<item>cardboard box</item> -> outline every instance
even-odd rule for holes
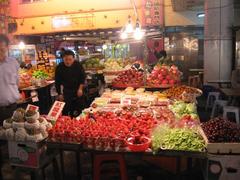
[[[203,172],[205,180],[239,180],[240,178],[240,156],[234,155],[216,155],[210,154],[209,153],[208,158],[203,164]]]
[[[43,158],[42,158],[46,153],[46,147],[45,143],[41,142],[37,143],[31,142],[24,142],[8,141],[8,147],[10,164],[14,166],[28,167],[33,168],[39,168]]]

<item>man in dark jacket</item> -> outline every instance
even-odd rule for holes
[[[82,110],[84,106],[84,101],[83,94],[85,79],[85,74],[84,70],[79,62],[75,61],[74,56],[74,52],[70,50],[66,50],[63,55],[63,62],[58,65],[56,69],[55,76],[55,84],[58,95],[58,100],[63,101],[66,103],[63,112],[64,115],[69,115],[74,116],[74,111],[78,110]]]

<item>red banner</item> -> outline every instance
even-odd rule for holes
[[[164,17],[164,11],[163,0],[143,0],[143,18],[142,23],[143,21],[143,26],[158,26],[158,25],[162,26],[164,21],[163,19]]]

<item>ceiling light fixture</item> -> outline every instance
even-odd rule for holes
[[[137,18],[136,25],[134,33],[134,36],[135,40],[141,40],[143,38],[144,34],[144,33],[141,28],[139,20]]]
[[[144,37],[144,33],[141,28],[141,25],[139,20],[137,11],[135,2],[134,0],[130,0],[133,7],[136,18],[136,23],[135,28],[133,27],[131,17],[129,14],[128,18],[128,22],[125,27],[123,27],[120,35],[121,39],[134,38],[136,40],[140,40]]]
[[[22,50],[25,49],[25,43],[21,41],[18,46],[20,47],[18,48]]]
[[[205,13],[198,13],[197,16],[198,18],[202,18],[205,17]]]

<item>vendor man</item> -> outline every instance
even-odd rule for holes
[[[19,65],[17,61],[14,58],[8,57],[8,46],[9,40],[6,35],[0,34],[0,122],[2,126],[2,124],[4,120],[11,117],[13,112],[17,107],[16,101],[17,103],[17,101],[20,97],[18,89],[18,73]]]
[[[75,58],[74,52],[70,50],[65,50],[64,54],[63,55],[63,62],[62,62],[57,66],[55,74],[55,84],[58,95],[58,100],[63,101],[66,103],[64,108],[63,113],[65,115],[75,116],[74,112],[82,110],[83,106],[84,106],[83,91],[85,80],[85,73],[83,68],[79,62],[75,61],[74,56]]]

